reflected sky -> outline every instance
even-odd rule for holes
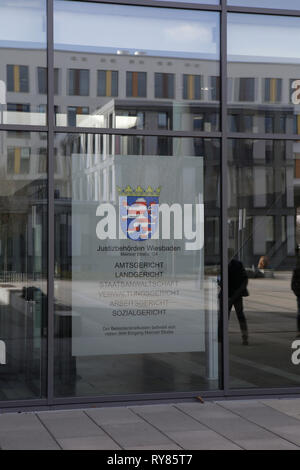
[[[292,9],[299,10],[300,8],[300,4],[299,0],[228,0],[228,5],[237,6],[259,7],[263,8],[284,9]]]
[[[178,2],[187,3],[202,4],[219,5],[219,0],[163,0],[165,1],[169,1]]]
[[[300,18],[258,15],[237,14],[233,13],[228,15],[228,52],[229,60],[236,60],[264,62],[296,63],[300,63],[299,45],[300,43]]]
[[[29,45],[32,47],[45,47],[46,43],[46,30],[47,26],[46,19],[46,0],[0,0],[0,47],[16,47],[25,48]]]
[[[121,50],[133,53],[138,51],[148,55],[154,55],[184,57],[206,57],[219,59],[219,14],[214,12],[208,12],[142,7],[74,2],[66,2],[55,0],[54,36],[56,49],[60,49],[93,52],[98,51],[116,53]]]

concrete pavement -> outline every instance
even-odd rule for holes
[[[300,450],[300,398],[288,399],[240,400],[233,401],[195,402],[180,403],[80,409],[74,410],[13,413],[1,413],[0,418],[0,446],[2,450],[20,450],[24,449],[39,450],[167,450],[277,450]]]

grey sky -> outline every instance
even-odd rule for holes
[[[213,12],[181,11],[177,10],[131,7],[97,4],[82,5],[82,3],[73,4],[56,1],[55,20],[55,45],[75,45],[79,44],[90,47],[126,49],[132,49],[146,51],[176,51],[219,55],[219,29],[218,14]]]
[[[300,4],[299,0],[228,0],[228,5],[239,6],[260,7],[278,9],[278,8],[285,9],[292,9],[299,10],[300,8]]]
[[[43,43],[46,44],[46,17],[45,0],[0,0],[0,41],[7,41]]]
[[[265,60],[268,59],[273,60],[277,58],[285,58],[285,60],[299,62],[300,56],[299,43],[300,45],[300,18],[292,17],[285,17],[258,15],[230,14],[228,18],[228,52],[229,56],[248,56],[251,61],[253,58]]]

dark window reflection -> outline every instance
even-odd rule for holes
[[[68,93],[69,95],[82,96],[88,96],[89,94],[89,70],[83,69],[82,70],[78,69],[69,69],[68,72],[69,82]]]
[[[41,139],[40,134],[32,132],[9,131],[0,133],[0,214],[0,340],[5,343],[6,353],[5,363],[0,364],[0,400],[20,400],[46,397],[47,351],[47,171],[46,159],[47,155],[47,141]]]
[[[255,79],[253,78],[239,78],[238,81],[237,85],[238,89],[238,101],[254,101],[255,99]]]
[[[228,229],[229,235],[229,259],[239,260],[244,266],[248,279],[247,291],[249,295],[236,294],[236,299],[242,299],[244,313],[248,326],[247,342],[244,341],[239,306],[236,313],[231,313],[229,325],[230,343],[230,375],[232,388],[279,387],[292,387],[299,383],[298,371],[291,361],[291,345],[298,333],[297,300],[291,288],[291,281],[295,266],[299,265],[298,247],[300,243],[299,234],[300,195],[299,188],[300,175],[297,163],[299,143],[290,141],[254,140],[237,140],[229,140],[229,176],[228,187],[229,209]],[[230,297],[235,298],[232,291]]]
[[[197,389],[217,389],[220,385],[220,340],[218,316],[218,290],[217,277],[220,271],[220,142],[213,139],[200,139],[115,135],[67,134],[57,134],[55,141],[58,171],[55,177],[55,337],[55,396],[60,397],[142,393]],[[111,280],[111,263],[130,260],[119,255],[109,255],[102,258],[101,270],[94,271],[99,253],[94,253],[95,241],[95,215],[98,205],[104,202],[117,208],[117,187],[129,180],[128,167],[133,159],[135,163],[130,172],[141,163],[142,174],[149,178],[152,173],[167,183],[170,177],[170,184],[168,193],[182,191],[187,202],[196,184],[204,205],[204,230],[206,235],[203,256],[204,283],[209,301],[207,309],[212,327],[207,323],[202,332],[206,338],[200,351],[188,352],[148,352],[143,349],[138,337],[133,336],[131,344],[138,349],[128,354],[121,350],[117,353],[114,342],[105,354],[101,354],[93,338],[98,335],[98,327],[104,323],[110,314],[110,306],[107,302],[105,289],[98,289],[97,283]],[[194,284],[199,272],[199,256],[195,256],[195,252],[187,253],[183,250],[181,255],[164,255],[170,281],[176,275],[180,286],[186,285],[190,291],[182,290],[182,296],[188,296],[190,308],[195,311],[197,320],[193,324],[193,332],[200,321],[208,322],[208,318],[194,301],[191,293],[196,296],[203,287]],[[82,311],[80,295],[88,295],[89,300]],[[169,171],[158,173],[161,165],[170,162]],[[86,342],[90,343],[89,350],[79,350],[77,346]],[[159,117],[162,125],[166,125],[167,115]],[[120,296],[119,290],[113,289],[110,295]],[[102,245],[108,248],[111,240],[103,240]],[[174,172],[174,165],[179,165],[183,170]],[[116,326],[124,326],[122,319],[118,319]],[[142,324],[135,319],[131,326]],[[115,240],[116,246],[122,246],[122,242]],[[157,291],[152,292],[158,301]],[[209,343],[209,333],[214,342]],[[176,200],[173,194],[170,201]],[[176,239],[175,244],[183,243]],[[131,299],[137,295],[136,290]],[[147,292],[147,282],[144,287]]]

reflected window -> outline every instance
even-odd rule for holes
[[[30,147],[8,147],[7,152],[7,170],[8,174],[28,174],[30,169]]]
[[[89,94],[89,70],[83,69],[69,69],[68,72],[68,76],[69,80],[68,85],[68,94],[71,96],[88,96]]]
[[[77,107],[70,106],[69,108],[68,106],[68,126],[74,126],[78,125],[76,121],[80,121],[80,116],[84,116],[89,114],[89,109],[90,108],[77,106]]]
[[[41,94],[46,94],[47,92],[47,68],[45,67],[38,67],[38,93]]]
[[[244,101],[255,101],[255,79],[253,78],[240,78],[235,80],[236,88],[235,93],[237,97],[237,101],[243,102]]]
[[[274,116],[272,115],[266,115],[265,118],[265,132],[268,133],[273,133],[274,131]]]
[[[7,109],[8,111],[17,112],[30,112],[30,104],[20,103],[7,103]]]
[[[219,101],[220,99],[220,77],[218,76],[210,76],[209,79],[210,86],[209,87],[209,96],[211,100],[215,101]]]
[[[106,70],[98,70],[98,96],[114,97],[118,96],[118,71]]]
[[[39,158],[38,167],[38,172],[43,174],[47,173],[47,148],[45,147],[41,147],[38,151]]]
[[[155,73],[155,98],[161,98],[170,99],[174,98],[175,74],[161,73]]]
[[[198,99],[199,100],[203,98],[203,77],[199,75],[190,75],[184,74],[183,77],[183,99],[194,100],[194,99]]]
[[[268,78],[264,79],[264,101],[267,102],[272,103],[279,102],[281,101],[282,93],[282,79],[274,78]]]
[[[240,113],[242,114],[230,114],[229,117],[229,127],[231,132],[253,132],[253,115],[244,114]]]
[[[48,72],[46,67],[38,67],[37,71],[38,77],[38,93],[41,94],[47,94],[47,74]],[[59,69],[55,67],[54,72],[54,94],[56,95],[58,94],[59,86]]]
[[[29,70],[28,66],[20,65],[7,65],[7,92],[12,92],[29,93]]]
[[[126,96],[129,97],[146,97],[147,93],[147,73],[145,72],[126,72]]]
[[[169,129],[169,117],[168,113],[158,113],[158,129]]]
[[[193,117],[193,130],[196,131],[203,131],[204,129],[204,115],[198,115]]]
[[[295,178],[300,179],[300,154],[296,154],[295,157],[294,175]]]

